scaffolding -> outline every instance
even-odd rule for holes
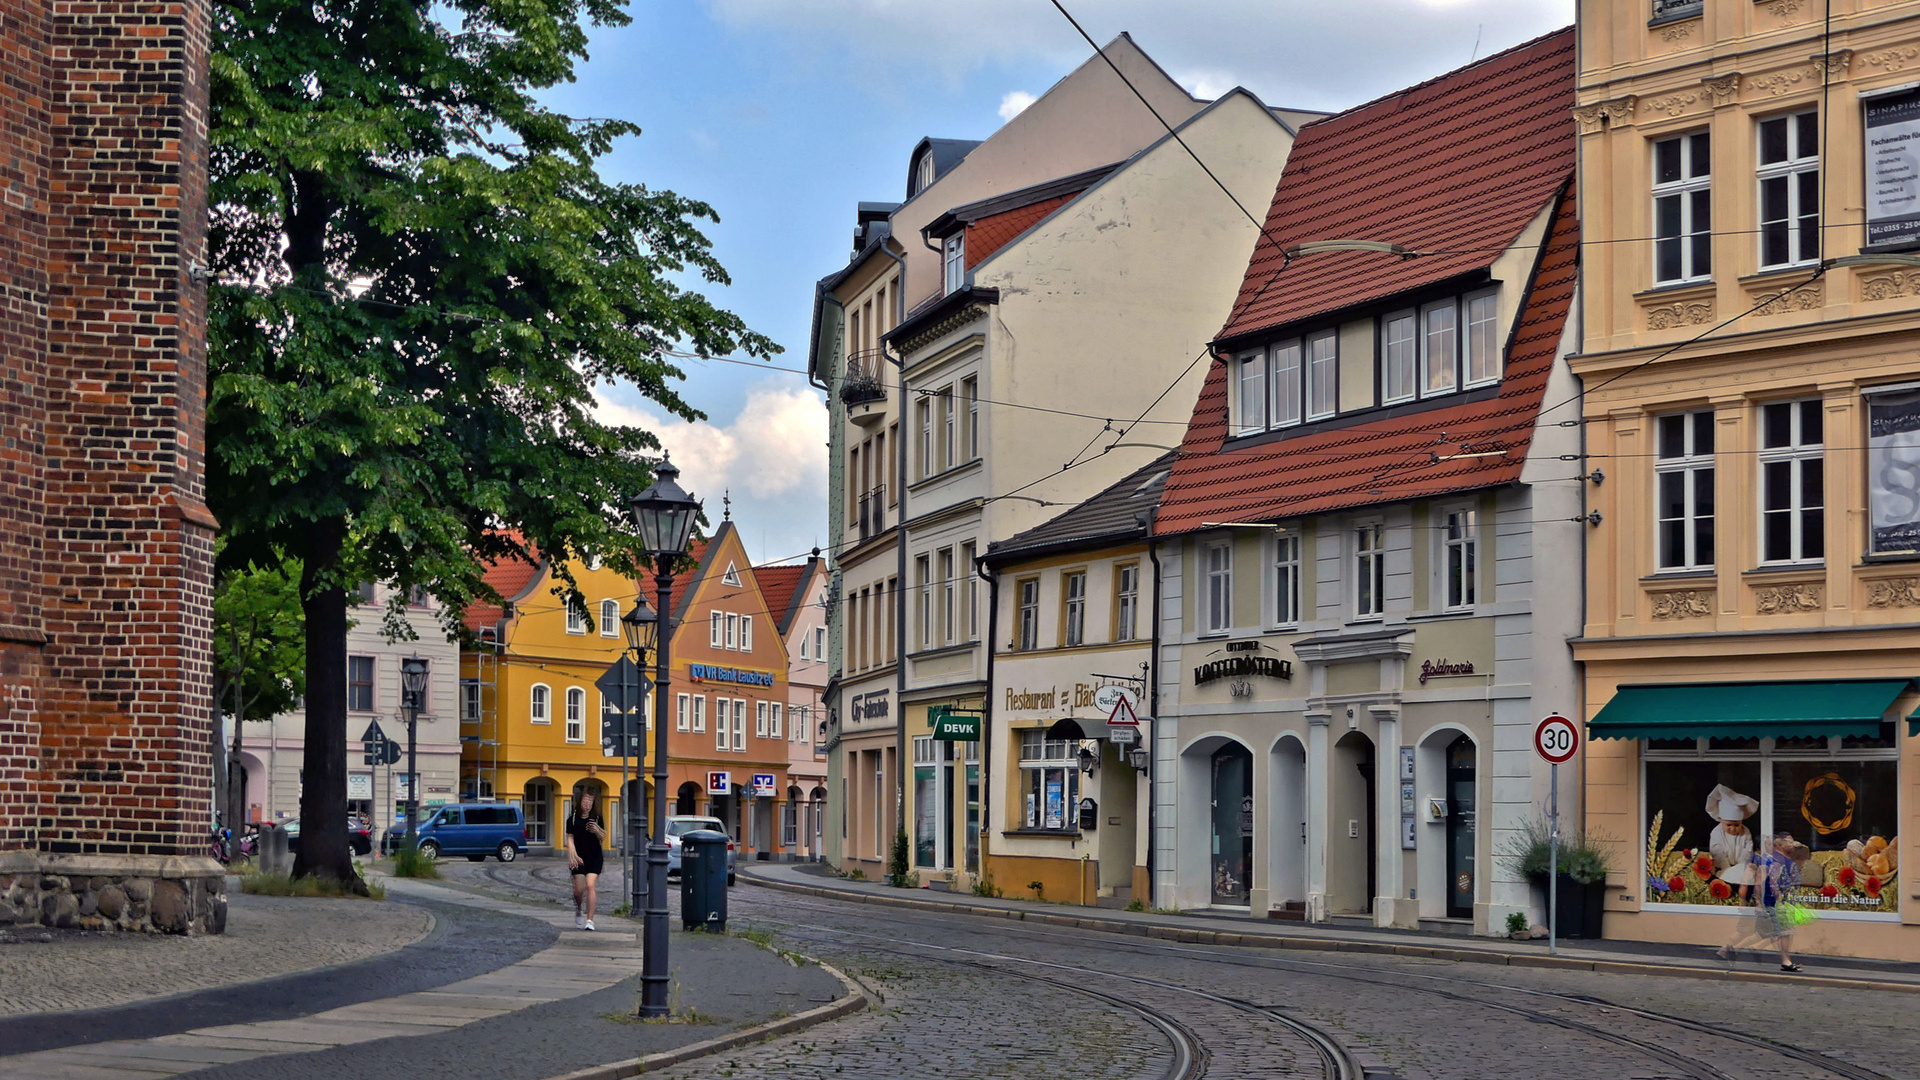
[[[479,632],[479,644],[466,654],[473,662],[471,674],[463,673],[460,712],[460,739],[462,746],[462,798],[468,801],[494,801],[499,798],[500,739],[499,680],[501,647],[495,627],[483,627]],[[466,751],[470,746],[474,752],[470,763]]]

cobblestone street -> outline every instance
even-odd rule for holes
[[[1083,930],[847,903],[754,887],[745,875],[730,895],[732,928],[771,931],[775,944],[832,963],[870,986],[881,1000],[874,1011],[762,1045],[735,1050],[662,1073],[674,1077],[895,1077],[916,1075],[1057,1077],[1340,1076],[1413,1079],[1569,1077],[1674,1078],[1911,1077],[1920,1040],[1905,1019],[1915,1002],[1912,994],[1766,982],[1573,972],[1331,952],[1288,953],[1143,940]],[[454,866],[454,879],[489,888],[556,897],[565,873],[549,861],[533,860],[510,867]],[[603,896],[619,898],[618,873],[603,879]],[[1324,1060],[1315,1036],[1332,1040]]]

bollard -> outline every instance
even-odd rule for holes
[[[261,825],[258,846],[258,860],[261,871],[270,874],[291,873],[292,865],[287,833],[284,827],[278,824],[266,823]]]

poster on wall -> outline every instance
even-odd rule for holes
[[[1049,777],[1045,786],[1045,829],[1064,829],[1066,825],[1064,785],[1060,777]]]
[[[372,798],[372,778],[370,773],[348,773],[347,798],[354,800],[367,800]]]
[[[1867,99],[1864,103],[1865,118],[1867,242],[1868,246],[1893,245],[1920,242],[1920,91],[1912,90]]]
[[[1920,389],[1912,389],[1868,395],[1868,478],[1870,524],[1870,553],[1905,553],[1920,550]]]

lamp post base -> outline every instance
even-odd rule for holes
[[[669,977],[667,972],[668,938],[670,930],[666,900],[666,882],[668,866],[668,852],[664,843],[653,842],[648,845],[647,858],[648,903],[643,928],[643,966],[640,1017],[663,1018],[669,1016]]]

